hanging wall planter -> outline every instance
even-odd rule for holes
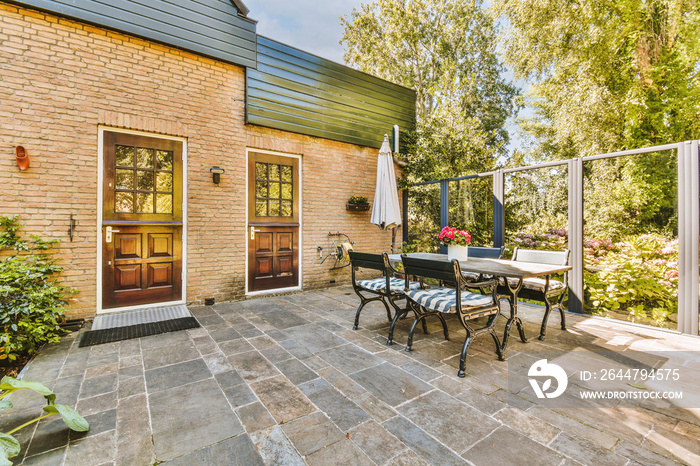
[[[346,211],[368,211],[370,206],[370,205],[366,197],[362,196],[353,196],[346,202]]]

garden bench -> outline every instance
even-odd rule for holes
[[[521,298],[544,302],[545,308],[539,339],[544,341],[546,332],[546,327],[550,312],[554,309],[558,309],[561,316],[561,329],[566,331],[565,315],[563,304],[568,288],[567,283],[568,272],[564,272],[562,281],[553,279],[548,275],[544,278],[527,278],[522,280],[522,288],[517,295]],[[562,251],[554,251],[523,249],[515,247],[512,260],[516,261],[567,266],[570,254],[569,249]],[[511,288],[518,285],[518,278],[508,278],[509,284]],[[508,291],[502,278],[499,293]],[[512,306],[510,295],[501,295],[510,302],[508,303]]]

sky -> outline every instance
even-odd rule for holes
[[[362,0],[242,0],[249,9],[248,17],[258,21],[257,28],[258,34],[262,35],[319,56],[342,64],[344,50],[339,42],[342,37],[343,29],[339,18],[344,15],[349,16],[354,8],[359,10]]]

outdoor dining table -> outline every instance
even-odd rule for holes
[[[511,327],[515,323],[522,341],[527,342],[522,322],[518,315],[518,295],[523,286],[523,280],[529,278],[544,278],[571,270],[572,266],[564,265],[555,265],[539,263],[498,259],[470,258],[466,261],[459,262],[461,272],[472,272],[490,276],[503,278],[506,285],[507,292],[512,304],[509,317],[507,321],[501,346],[504,357],[508,354],[506,353]],[[425,253],[408,253],[407,256],[421,259],[449,261],[447,254]],[[388,259],[395,263],[401,263],[401,254],[390,254]],[[508,278],[517,278],[517,283],[513,284]]]

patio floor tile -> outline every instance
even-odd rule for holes
[[[524,344],[513,333],[507,362],[497,361],[490,338],[477,338],[468,353],[465,379],[456,376],[464,330],[455,319],[448,319],[451,341],[444,340],[440,323],[430,321],[428,336],[417,330],[413,352],[403,351],[411,318],[398,322],[394,346],[385,346],[389,326],[382,304],[370,302],[362,316],[360,330],[351,330],[358,301],[349,286],[191,309],[203,327],[79,349],[79,332],[70,335],[59,344],[49,345],[27,366],[23,379],[40,381],[57,392],[57,402],[74,406],[92,424],[89,433],[69,432],[57,416],[15,434],[23,447],[15,465],[49,465],[256,464],[278,465],[353,464],[383,465],[470,464],[700,464],[700,409],[603,407],[594,409],[554,408],[528,394],[530,400],[512,394],[514,380],[526,387],[528,370],[538,351],[569,351],[568,358],[601,358],[600,350],[630,350],[645,361],[661,350],[693,351],[699,346],[696,338],[578,316],[568,316],[570,332],[560,332],[554,324],[543,343],[535,338]],[[11,395],[14,408],[0,412],[0,431],[8,431],[41,414],[45,399],[24,389]],[[528,337],[538,335],[543,308],[523,304],[521,313]],[[668,364],[695,364],[684,359],[676,361],[670,353]],[[698,383],[684,381],[693,391]],[[503,318],[496,327],[502,332]]]

